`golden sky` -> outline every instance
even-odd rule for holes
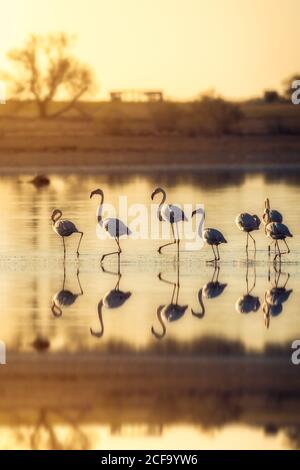
[[[300,57],[297,45],[299,36],[300,0],[294,0],[11,0],[7,2],[1,0],[0,67],[6,66],[5,51],[21,44],[30,32],[42,33],[60,31],[76,33],[78,37],[76,52],[80,58],[94,67],[99,84],[99,96],[106,97],[109,89],[126,88],[161,88],[171,98],[185,99],[193,97],[201,91],[213,88],[225,96],[236,98],[259,94],[263,88],[279,88],[283,78],[300,70]]]

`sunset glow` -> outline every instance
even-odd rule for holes
[[[297,0],[288,0],[283,3],[278,0],[243,0],[213,0],[209,2],[202,0],[117,0],[64,0],[12,0],[2,5],[2,16],[6,18],[2,23],[0,34],[1,46],[0,63],[3,68],[7,65],[5,55],[8,50],[22,44],[29,33],[43,33],[61,31],[78,35],[76,52],[80,59],[90,64],[95,70],[99,85],[99,98],[106,98],[109,90],[119,88],[162,88],[166,95],[172,98],[185,99],[193,97],[202,91],[213,88],[225,96],[235,98],[257,95],[265,88],[280,88],[282,80],[300,68],[298,51],[295,45],[297,39],[300,4]]]

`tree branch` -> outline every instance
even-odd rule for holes
[[[78,92],[72,100],[64,107],[58,111],[48,116],[50,118],[55,118],[66,112],[72,108],[77,102],[83,94],[87,91],[87,87],[85,87],[79,92]]]

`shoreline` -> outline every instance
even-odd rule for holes
[[[89,171],[110,172],[143,172],[147,173],[165,171],[172,172],[180,170],[184,172],[201,171],[239,171],[248,172],[253,171],[300,170],[300,136],[286,135],[251,136],[231,135],[216,137],[184,137],[176,135],[168,136],[120,136],[96,135],[88,132],[76,133],[74,129],[62,128],[59,134],[50,134],[48,127],[41,129],[26,129],[21,133],[16,129],[9,132],[4,130],[0,140],[0,167],[2,171],[20,170],[26,168],[30,171],[60,171],[85,172]]]
[[[2,166],[0,160],[0,167],[2,174],[11,174],[26,173],[30,174],[38,172],[43,172],[63,174],[66,173],[81,174],[79,173],[87,174],[94,173],[98,174],[103,173],[110,174],[110,173],[145,174],[152,174],[160,172],[167,173],[173,173],[182,172],[187,173],[192,171],[198,173],[202,172],[207,173],[213,170],[217,172],[254,173],[274,173],[282,171],[287,173],[292,172],[300,173],[300,163],[294,164],[276,164],[272,165],[256,164],[251,165],[223,164],[216,164],[210,165],[208,164],[198,165],[193,164],[159,165],[82,165],[71,166],[61,165],[26,165],[26,163],[23,165]]]

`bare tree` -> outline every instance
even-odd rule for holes
[[[14,74],[5,74],[6,81],[10,84],[11,90],[10,96],[15,99],[22,100],[29,100],[33,99],[36,102],[40,118],[55,117],[60,115],[75,106],[82,96],[91,93],[95,90],[95,82],[93,73],[90,67],[78,61],[70,52],[71,46],[73,46],[74,38],[63,33],[58,34],[38,35],[30,35],[24,47],[12,50],[8,54],[8,58],[12,63],[15,70]],[[57,111],[49,112],[50,105],[54,100],[60,98],[68,102]]]

